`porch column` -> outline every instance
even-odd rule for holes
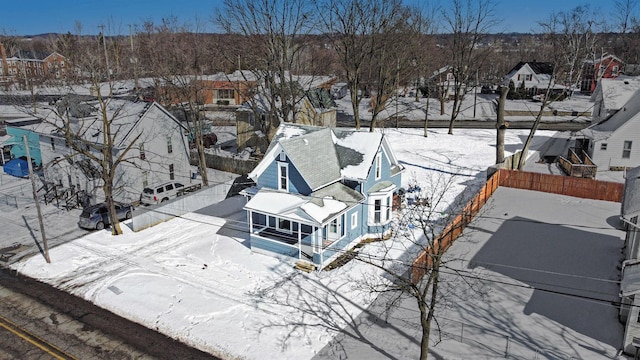
[[[253,233],[253,227],[252,216],[252,212],[250,209],[248,212],[248,218],[247,220],[249,225],[249,229],[250,237]]]
[[[320,255],[320,268],[322,268],[324,262],[323,255],[323,243],[324,241],[322,233],[323,233],[323,228],[319,227],[318,228],[318,244]]]
[[[298,223],[298,230],[297,232],[298,244],[299,256],[298,254],[299,259],[302,259],[301,241],[301,225],[302,224]]]

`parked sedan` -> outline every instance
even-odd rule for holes
[[[108,208],[106,203],[99,203],[85,208],[80,215],[78,224],[80,228],[92,229],[96,229],[100,230],[111,224]],[[132,218],[133,206],[129,204],[115,202],[115,207],[116,213],[119,220],[130,219]]]

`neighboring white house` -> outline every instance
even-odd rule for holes
[[[587,152],[599,170],[620,170],[627,168],[635,167],[640,165],[640,92],[636,91],[633,95],[622,107],[619,111],[599,122],[577,133],[576,138],[576,146]]]
[[[128,201],[138,200],[144,187],[152,184],[174,180],[189,184],[191,179],[188,144],[184,126],[160,105],[154,102],[136,102],[120,99],[108,99],[106,104],[107,112],[107,119],[111,120],[111,131],[114,136],[113,154],[114,158],[130,146],[125,162],[118,166],[114,187],[114,196],[117,200]],[[94,201],[103,199],[100,165],[83,155],[75,153],[63,136],[56,131],[61,121],[58,111],[51,111],[44,121],[34,130],[39,134],[45,180],[61,187],[85,191]],[[64,110],[61,117],[70,119],[75,134],[100,148],[104,141],[100,104],[96,101],[76,102]],[[101,153],[97,150],[92,150],[98,158],[102,158]]]
[[[624,251],[624,259],[622,273],[620,294],[622,301],[619,313],[620,320],[625,323],[625,332],[623,344],[623,350],[629,354],[635,354],[640,345],[639,341],[634,339],[640,339],[640,296],[636,296],[640,293],[640,256],[639,252],[640,240],[640,223],[639,219],[640,213],[640,167],[636,167],[628,172],[626,178],[621,210],[621,219],[624,223],[627,230],[626,233]]]
[[[510,70],[503,80],[503,85],[508,86],[510,82],[513,82],[516,89],[521,88],[523,84],[528,94],[531,96],[545,92],[548,87],[557,91],[564,90],[564,86],[556,84],[553,78],[553,66],[551,63],[543,62],[534,62],[520,62]]]
[[[629,100],[632,96],[640,87],[640,77],[620,76],[616,78],[604,78],[599,81],[590,99],[594,104],[592,115],[592,123],[595,124],[605,119],[620,110]]]

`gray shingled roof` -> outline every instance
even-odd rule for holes
[[[314,199],[310,200],[317,205],[322,206],[322,199],[326,197],[331,197],[336,200],[346,203],[350,207],[364,200],[364,196],[358,192],[339,182],[337,182],[318,190],[312,193],[311,196]]]
[[[291,161],[310,187],[313,190],[330,183],[340,178],[340,164],[336,150],[333,144],[331,128],[325,128],[314,132],[280,141],[281,146]]]

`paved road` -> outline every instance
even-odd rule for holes
[[[583,129],[592,124],[581,121],[541,121],[538,130],[544,130],[567,131],[575,131]],[[477,129],[496,129],[496,121],[466,120],[454,121],[454,128]],[[401,128],[424,128],[424,122],[400,118],[397,126]],[[533,121],[523,120],[509,121],[509,129],[529,129],[533,126]],[[430,120],[428,123],[428,128],[449,128],[449,120]],[[338,116],[337,123],[338,127],[353,127],[355,122],[350,118]],[[396,128],[396,121],[384,121],[378,126],[383,126],[389,128]],[[370,125],[370,121],[361,120],[361,128],[368,128]]]

